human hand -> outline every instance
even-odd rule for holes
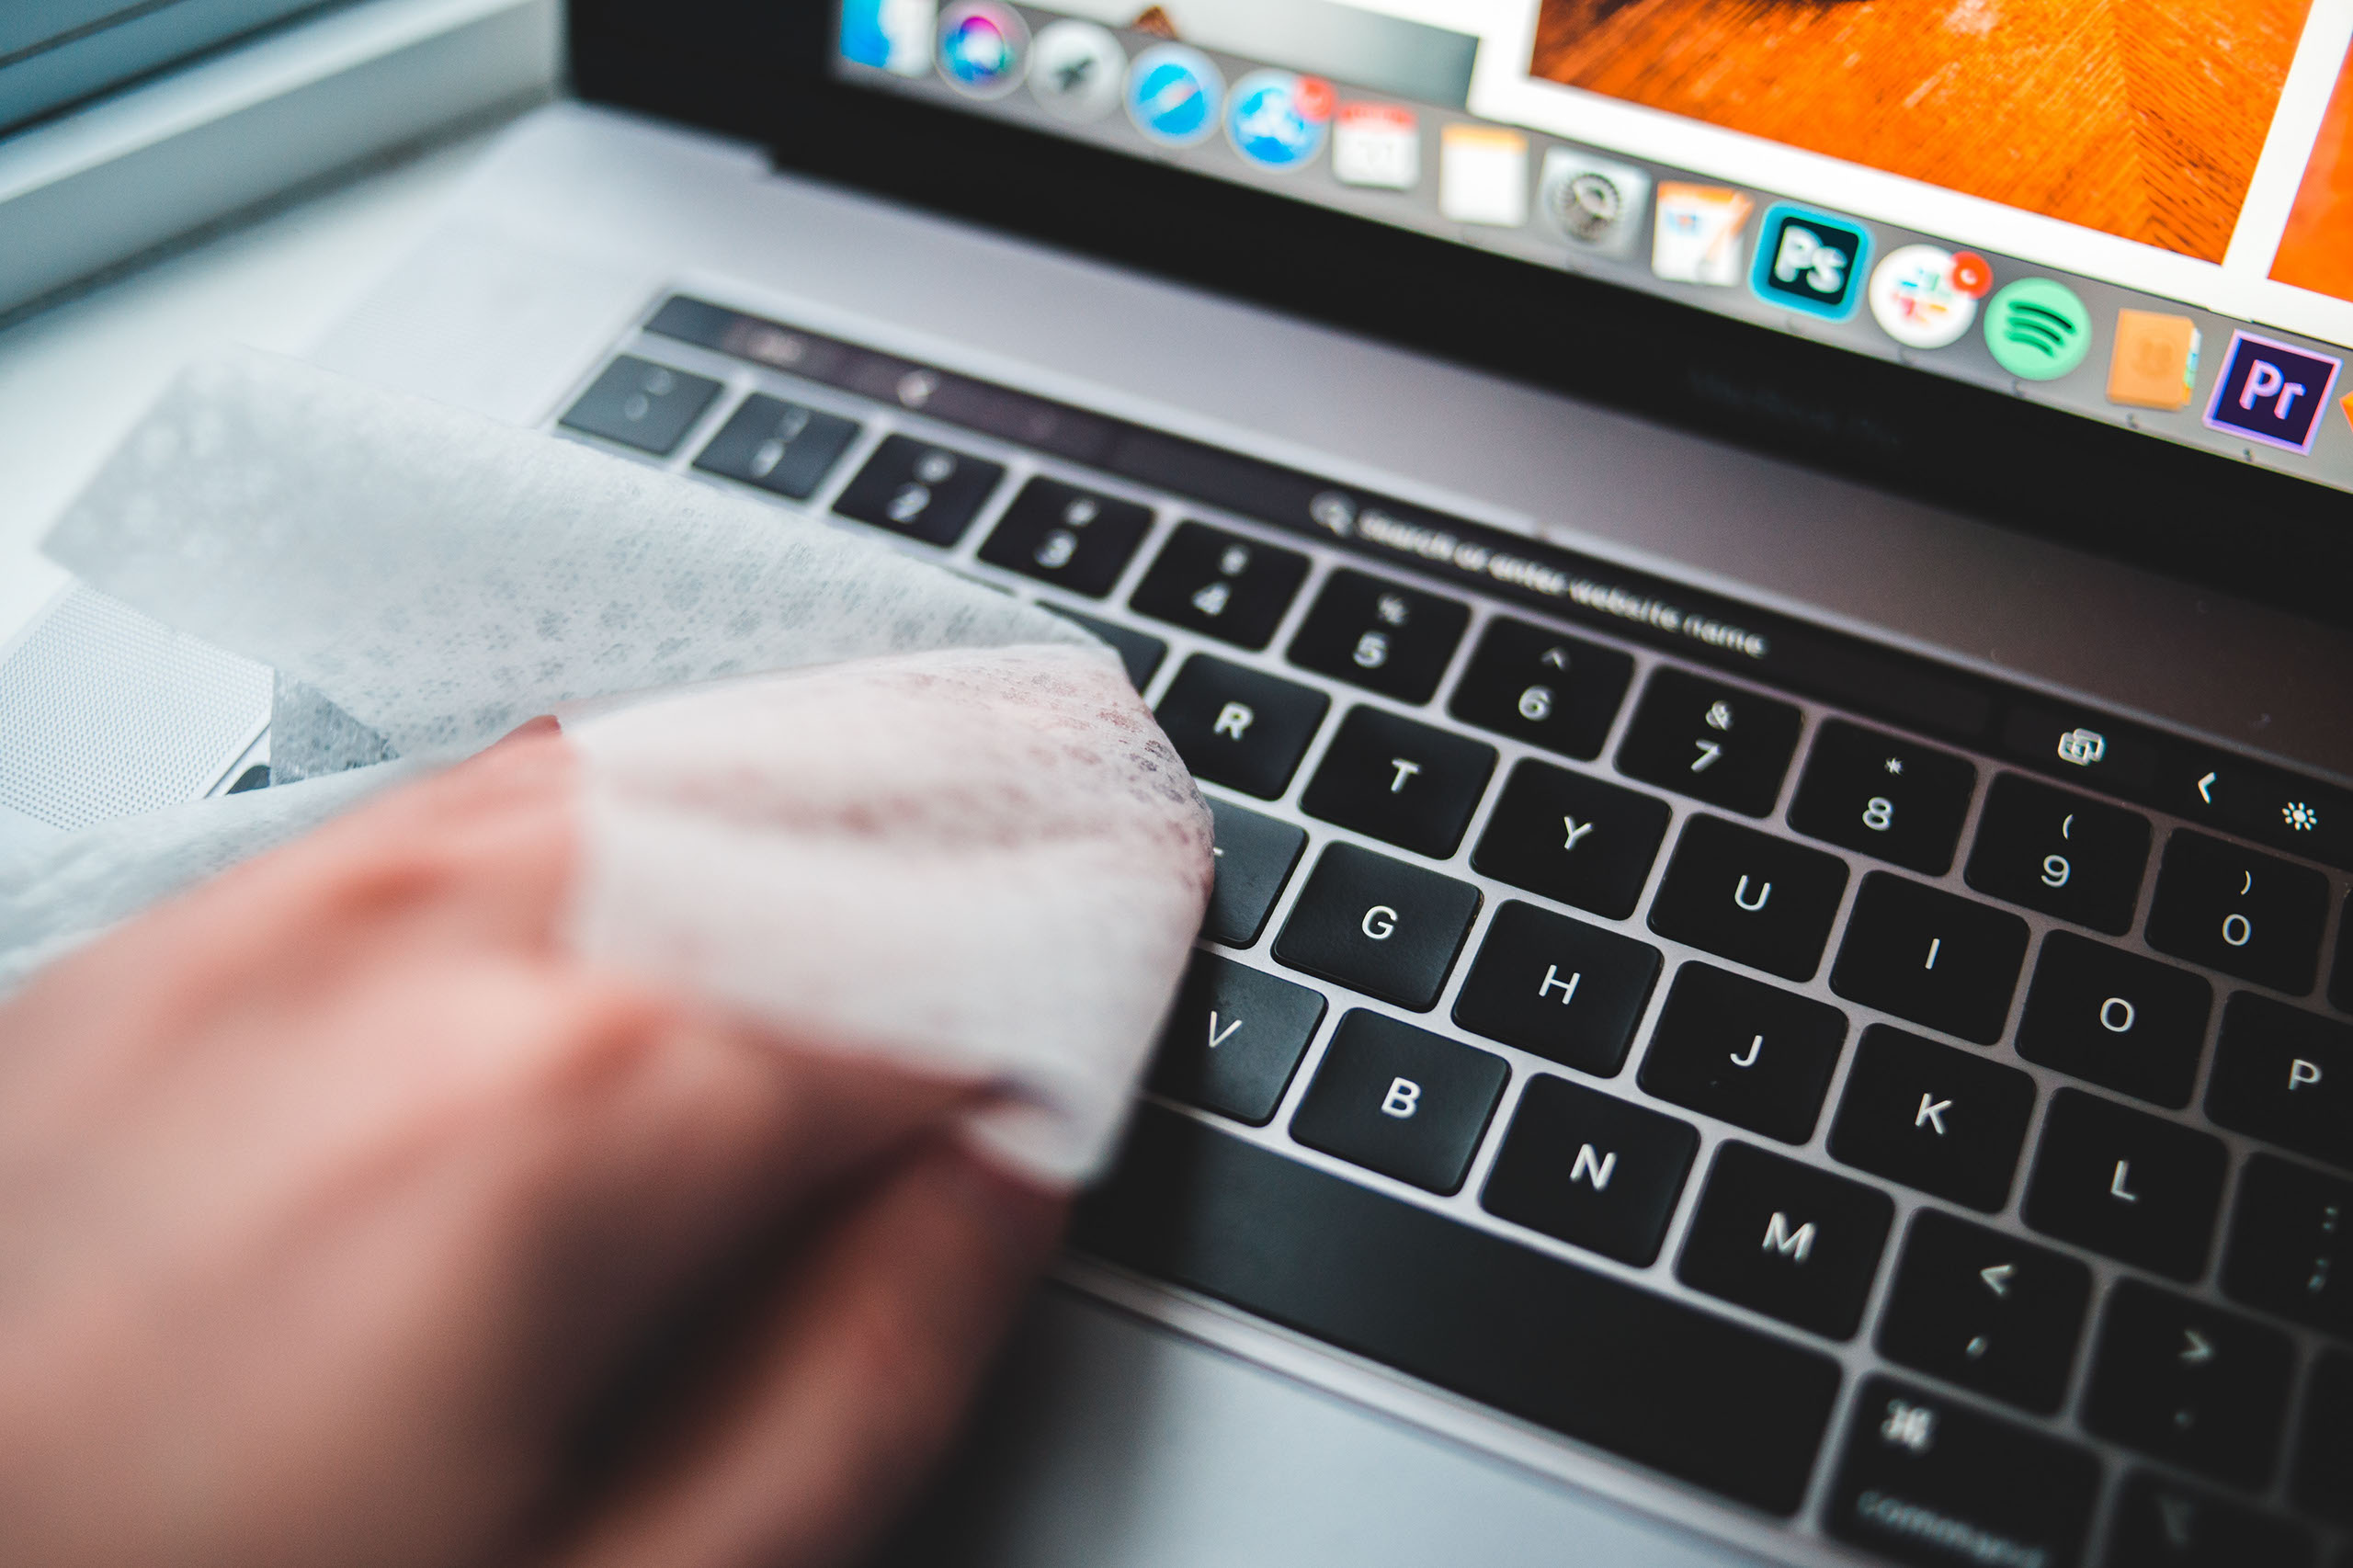
[[[1060,1228],[1061,1200],[976,1162],[951,1132],[974,1091],[824,1052],[582,966],[554,938],[574,850],[571,755],[552,726],[539,726],[146,915],[40,976],[0,1011],[0,1558],[13,1565],[541,1564],[601,1568],[835,1562],[858,1552],[939,1449]]]

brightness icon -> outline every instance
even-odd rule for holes
[[[2319,822],[2319,813],[2307,803],[2300,801],[2289,802],[2282,808],[2283,820],[2289,827],[2299,832],[2309,832],[2317,828]]]

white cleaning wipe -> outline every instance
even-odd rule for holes
[[[245,351],[185,371],[131,431],[45,540],[44,551],[91,585],[176,629],[274,667],[281,679],[271,739],[274,771],[291,778],[402,756],[472,751],[561,702],[755,672],[937,647],[1093,642],[1065,619],[959,579],[872,540],[807,523],[758,500],[278,357]]]
[[[582,760],[581,861],[566,936],[581,953],[765,1019],[814,1048],[869,1052],[1006,1093],[973,1129],[983,1146],[1046,1182],[1080,1179],[1108,1153],[1209,893],[1210,821],[1189,778],[1109,653],[1062,618],[767,504],[276,358],[248,353],[190,370],[142,420],[56,527],[45,548],[88,582],[162,621],[278,669],[272,764],[284,776],[350,772],[97,828],[0,871],[0,984],[143,905],[425,767],[474,752],[526,719],[557,710]]]
[[[951,1078],[994,1085],[1005,1096],[972,1125],[984,1147],[1050,1184],[1080,1180],[1108,1156],[1209,895],[1210,822],[1187,773],[1108,650],[1055,646],[939,652],[847,664],[690,690],[564,724],[584,766],[583,859],[570,935],[581,954],[752,1014],[821,1049],[863,1051]]]

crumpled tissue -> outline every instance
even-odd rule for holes
[[[580,855],[565,936],[580,954],[760,1017],[796,1037],[1001,1089],[969,1129],[977,1143],[1043,1182],[1080,1181],[1106,1160],[1199,926],[1211,879],[1209,816],[1188,774],[1109,653],[1068,621],[888,548],[712,486],[273,357],[246,352],[190,369],[141,421],[52,529],[44,549],[94,588],[278,673],[270,743],[278,786],[97,826],[0,869],[0,988],[153,901],[330,817],[392,783],[478,750],[529,718],[555,711],[581,761]]]

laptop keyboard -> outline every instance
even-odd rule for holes
[[[1841,1541],[1869,1560],[2037,1567],[2353,1563],[2353,926],[2346,912],[2353,795],[1919,660],[1850,671],[1793,623],[1775,632],[1791,678],[1759,672],[1762,613],[1680,610],[1643,585],[1595,587],[1575,559],[1216,449],[695,300],[672,297],[631,335],[555,423],[574,434],[892,534],[962,573],[1066,614],[1112,644],[1212,802],[1217,889],[1120,1165],[1082,1208],[1075,1244],[1094,1257],[1386,1368],[1387,1388],[1483,1408],[1497,1449],[1587,1478],[1597,1453],[1651,1472],[1624,1494],[1693,1518],[1692,1497],[1714,1498],[1720,1534],[1802,1555]]]

